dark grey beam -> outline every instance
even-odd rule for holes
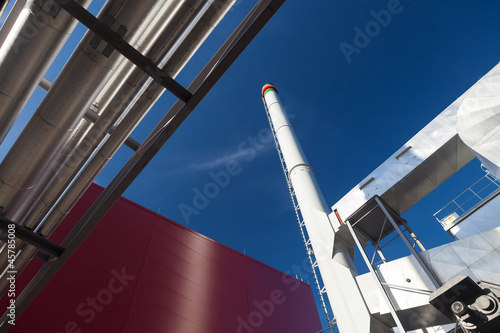
[[[99,20],[79,4],[72,0],[56,0],[57,3],[67,12],[83,24],[90,30],[100,37],[143,71],[154,79],[178,98],[184,102],[188,101],[192,94],[177,82],[159,68],[149,59],[143,55],[123,39],[119,34],[114,31],[107,25]]]
[[[36,247],[49,255],[59,257],[63,253],[64,249],[63,247],[45,238],[22,226],[20,226],[4,217],[0,217],[0,230],[5,232],[5,237],[8,237],[9,230],[11,230],[8,225],[14,225],[14,230],[13,232],[16,238],[20,239]]]

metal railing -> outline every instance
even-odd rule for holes
[[[482,165],[481,166],[482,170],[485,171],[485,175],[456,197],[433,215],[440,224],[445,228],[458,218],[473,208],[484,199],[500,188],[500,180],[493,175]]]

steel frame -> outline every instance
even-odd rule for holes
[[[283,4],[287,0],[260,0],[224,43],[212,58],[192,82],[186,90],[190,95],[187,99],[182,96],[171,108],[112,181],[80,220],[60,245],[65,249],[58,258],[46,262],[16,300],[16,317],[20,316],[94,228],[161,148],[175,132],[253,39]],[[73,10],[79,15],[87,16],[77,7],[70,8],[73,1],[69,0],[56,0],[60,5],[71,14]],[[7,312],[0,318],[0,332],[6,332],[11,326],[8,322]],[[110,41],[103,38],[112,45],[115,37],[111,34]],[[99,22],[98,26],[102,27]]]
[[[400,333],[405,333],[407,332],[404,328],[397,314],[397,310],[395,306],[391,300],[390,295],[384,287],[382,282],[372,266],[370,261],[358,237],[357,236],[355,230],[348,219],[345,223],[351,233],[362,256],[371,274],[376,281],[380,292],[386,303],[389,308],[391,314],[398,328]]]
[[[426,264],[412,245],[403,233],[403,232],[399,227],[389,212],[387,208],[377,195],[375,200],[384,213],[387,218],[411,252],[413,256],[417,261],[420,266],[432,282],[436,288],[440,288],[441,284]]]
[[[411,235],[415,242],[413,246],[412,245],[391,214],[390,208],[386,206],[382,200],[377,196],[373,196],[377,205],[354,223],[348,220],[345,221],[346,224],[371,274],[374,278],[384,300],[389,308],[391,314],[400,332],[406,332],[397,313],[398,309],[386,287],[392,287],[394,286],[383,282],[377,273],[374,267],[374,260],[377,252],[385,263],[386,260],[381,250],[395,239],[400,237],[411,252],[413,256],[417,261],[419,265],[424,271],[437,289],[441,284],[429,268],[422,259],[414,247],[417,241],[420,248],[424,249],[423,247],[406,223],[406,220],[402,223]],[[384,215],[384,221],[382,225],[380,234],[374,245],[375,249],[373,256],[370,260],[357,234],[357,233],[364,234],[361,229],[355,230],[354,226],[358,223],[371,212],[378,207],[381,209]],[[382,232],[388,220],[397,233],[389,242],[382,246],[380,246],[382,236]],[[426,290],[424,292],[432,292]]]

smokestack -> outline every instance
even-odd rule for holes
[[[282,151],[289,179],[293,187],[318,266],[338,326],[341,333],[357,332],[361,333],[392,332],[392,330],[370,328],[370,314],[355,280],[357,274],[349,251],[353,247],[339,237],[335,237],[334,229],[328,217],[330,210],[316,181],[313,169],[308,162],[293,129],[278,95],[276,87],[271,84],[265,84],[262,89],[262,97],[270,117],[272,129]]]

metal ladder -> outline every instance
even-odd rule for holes
[[[336,322],[335,318],[331,318],[323,295],[326,291],[325,287],[321,285],[320,278],[316,270],[318,266],[317,261],[313,260],[314,253],[311,247],[310,239],[308,238],[304,220],[301,214],[299,205],[285,165],[283,154],[281,148],[277,139],[275,129],[272,123],[268,109],[264,99],[263,98],[263,103],[275,143],[275,147],[278,153],[283,172],[285,176],[293,206],[307,254],[318,292],[323,310],[323,312],[330,326],[327,328],[316,333],[325,332],[329,329],[333,333],[336,326]]]

